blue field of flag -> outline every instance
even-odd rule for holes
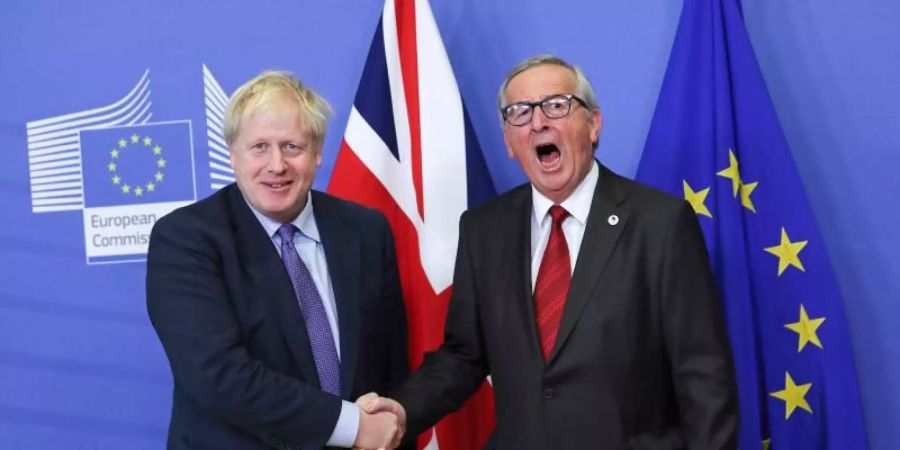
[[[192,154],[191,130],[189,121],[172,122],[86,130],[80,131],[80,142],[84,184],[85,208],[96,207],[196,200]]]

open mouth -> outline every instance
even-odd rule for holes
[[[537,146],[536,153],[541,166],[545,169],[553,169],[558,167],[561,163],[561,152],[555,144],[550,143],[548,144],[542,144]]]

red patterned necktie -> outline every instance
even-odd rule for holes
[[[562,228],[562,224],[569,215],[568,211],[558,205],[554,205],[549,210],[552,220],[550,236],[540,265],[535,284],[534,295],[536,320],[543,357],[548,361],[555,343],[563,311],[571,280],[570,259],[568,248]]]

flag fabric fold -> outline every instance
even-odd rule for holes
[[[851,345],[840,293],[825,247],[749,40],[738,0],[686,0],[636,179],[683,197],[691,204],[702,227],[722,299],[735,360],[741,413],[740,448],[802,449],[867,448],[867,443]]]

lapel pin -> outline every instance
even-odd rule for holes
[[[608,217],[608,221],[609,225],[617,225],[619,221],[619,217],[617,215],[613,214]]]

